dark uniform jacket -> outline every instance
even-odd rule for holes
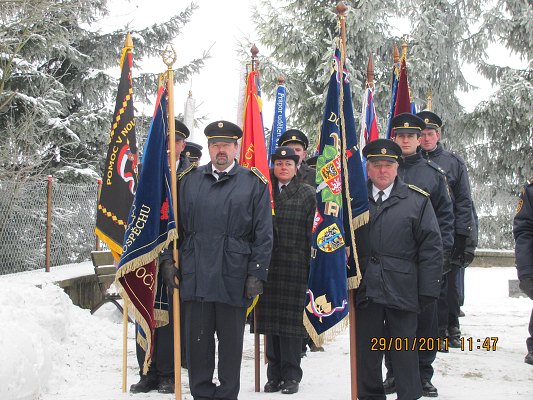
[[[312,228],[316,204],[315,190],[295,177],[275,199],[274,232],[274,244],[267,282],[264,287],[264,293],[259,297],[257,326],[258,332],[264,334],[283,336],[304,337],[308,336],[303,324],[303,315],[308,284]],[[278,181],[274,176],[272,183],[275,189],[278,185]]]
[[[303,161],[298,169],[298,175],[301,181],[313,187],[316,187],[316,169],[312,168],[307,165],[305,161]]]
[[[369,203],[370,221],[354,232],[358,241],[357,249],[362,275],[362,282],[356,293],[356,304],[359,306],[369,300],[393,308],[419,313],[419,296],[439,297],[442,268],[442,242],[439,228],[429,197],[409,187],[401,179],[397,178],[389,196],[378,210],[372,195],[372,186],[369,182]]]
[[[449,257],[453,245],[454,237],[454,216],[453,207],[446,180],[446,174],[444,170],[433,161],[424,159],[419,151],[413,155],[403,158],[398,169],[398,175],[405,183],[414,185],[429,193],[430,200],[436,215],[440,230],[443,244],[444,258]]]
[[[513,223],[513,233],[515,240],[515,252],[517,273],[519,278],[533,275],[533,179],[532,179],[522,188],[516,214]]]
[[[470,185],[467,170],[464,160],[458,155],[452,152],[445,150],[439,141],[435,150],[431,151],[422,150],[421,152],[424,158],[434,161],[438,165],[446,171],[447,179],[451,192],[452,201],[454,206],[455,226],[455,234],[466,236],[470,236],[473,224],[473,219]]]
[[[179,186],[180,266],[182,277],[180,284],[180,293],[183,301],[205,301],[226,303],[233,306],[248,307],[252,300],[245,297],[245,282],[248,275],[253,275],[264,281],[267,277],[273,241],[272,224],[272,214],[269,191],[266,178],[261,179],[253,172],[237,164],[224,176],[218,180],[212,175],[211,163],[193,169],[181,178]]]

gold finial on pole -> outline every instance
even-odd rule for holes
[[[396,44],[394,44],[393,53],[393,60],[394,64],[398,64],[400,56],[399,57],[399,52],[398,48]]]
[[[285,83],[285,77],[281,75],[280,76],[279,75],[277,79],[278,81],[278,85],[284,85]]]
[[[367,87],[368,87],[372,89],[374,88],[374,67],[372,55],[370,53],[367,65]]]
[[[130,32],[128,32],[126,37],[124,47],[131,49],[133,49],[133,42],[132,37]]]
[[[432,91],[431,87],[428,91],[427,98],[427,110],[432,111]]]
[[[340,25],[340,29],[342,45],[340,47],[345,50],[340,52],[343,57],[342,62],[343,67],[344,65],[346,56],[345,52],[346,48],[346,27],[345,22],[346,18],[345,14],[348,8],[344,2],[343,1],[339,1],[336,6],[336,10],[338,17]]]
[[[177,158],[175,146],[175,128],[174,105],[174,72],[172,67],[177,58],[177,54],[172,45],[167,45],[162,54],[163,61],[167,67],[166,75],[167,77],[167,92],[168,100],[167,104],[168,108],[167,112],[168,122],[168,138],[170,158],[169,165],[170,165],[171,183],[172,204],[176,225],[178,227],[177,193],[176,158]],[[180,316],[179,289],[173,289],[173,318],[174,362],[175,400],[181,400],[181,347]],[[173,256],[175,267],[179,269],[179,261],[177,244],[177,240],[173,240]]]
[[[407,50],[408,46],[407,39],[407,35],[404,35],[402,38],[402,58],[406,59],[407,55]]]
[[[251,65],[252,71],[258,70],[257,69],[259,62],[257,54],[260,52],[254,43],[250,50],[252,56],[251,59]]]

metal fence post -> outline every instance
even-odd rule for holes
[[[46,272],[50,272],[51,258],[51,230],[52,208],[52,176],[48,174],[47,180],[48,178],[47,189],[47,211],[46,234],[46,245],[45,264],[45,268]]]
[[[99,178],[97,181],[97,200],[96,215],[95,220],[97,219],[98,209],[98,205],[100,201],[101,190],[102,186],[102,179]],[[95,233],[95,249],[96,251],[100,251],[101,249],[101,243],[99,238]]]

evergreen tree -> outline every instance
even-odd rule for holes
[[[464,115],[455,125],[454,129],[457,133],[458,139],[466,149],[465,156],[468,161],[474,199],[477,203],[480,216],[480,228],[486,237],[483,245],[498,248],[513,248],[513,241],[511,233],[513,217],[517,201],[516,196],[521,186],[528,179],[533,178],[533,108],[533,23],[533,4],[527,0],[500,0],[485,13],[479,35],[485,35],[487,39],[504,46],[509,51],[519,56],[525,65],[523,69],[491,64],[484,57],[477,60],[478,71],[490,80],[498,89],[491,98],[480,103],[473,112]]]
[[[52,174],[70,181],[80,181],[84,176],[92,179],[100,173],[103,166],[118,81],[118,63],[128,27],[122,27],[111,33],[103,33],[89,28],[107,15],[107,0],[15,0],[0,2],[0,63],[2,70],[0,81],[0,130],[2,137],[0,144],[0,180],[22,180],[40,177],[44,174]],[[134,43],[134,63],[151,56],[159,57],[165,45],[181,33],[197,6],[192,4],[183,11],[164,22],[139,30],[131,30]],[[157,74],[141,73],[134,67],[134,102],[147,102],[153,100],[157,87]],[[199,71],[207,55],[175,69],[175,80],[179,83],[187,81],[191,74]],[[112,76],[108,73],[114,67],[116,75]]]
[[[282,75],[286,78],[288,115],[288,126],[302,129],[310,138],[312,147],[317,138],[323,116],[325,99],[335,41],[339,31],[335,8],[336,2],[329,0],[292,0],[294,1],[274,2],[280,6],[274,6],[272,2],[263,2],[259,8],[254,9],[253,18],[260,41],[260,65],[262,89],[268,96],[272,96],[277,85],[277,76]],[[372,53],[374,58],[376,82],[375,100],[382,106],[383,113],[379,113],[381,125],[386,125],[386,109],[390,94],[390,80],[393,44],[397,38],[392,37],[387,19],[393,16],[396,11],[396,2],[362,0],[345,2],[349,7],[346,14],[347,30],[347,67],[350,74],[352,95],[358,103],[363,93],[368,56]],[[242,46],[244,54],[249,55],[250,42]]]

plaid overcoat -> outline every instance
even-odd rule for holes
[[[264,293],[259,297],[257,317],[257,329],[259,333],[272,335],[298,337],[306,337],[306,331],[303,325],[303,317],[308,279],[310,258],[312,226],[316,205],[315,189],[301,181],[297,178],[293,179],[281,193],[279,193],[277,179],[273,176],[272,183],[274,192],[280,194],[275,196],[275,213],[273,217],[274,235],[274,244],[267,281],[264,287]]]

